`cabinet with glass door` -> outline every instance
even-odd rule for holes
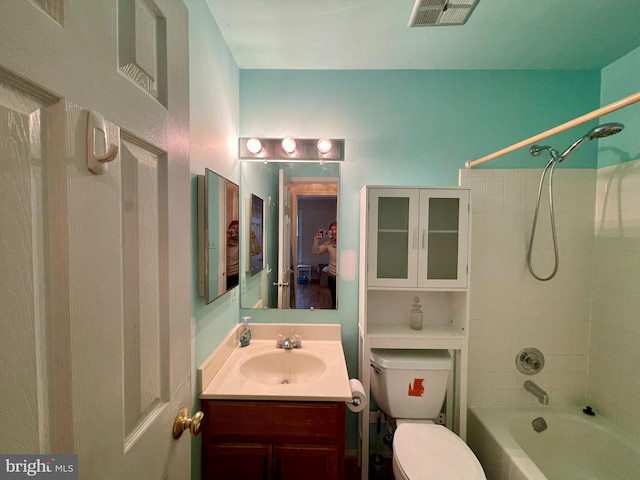
[[[453,188],[402,188],[372,187],[367,190],[368,221],[367,244],[367,287],[390,287],[432,289],[465,289],[467,284],[467,258],[469,209],[469,190]]]

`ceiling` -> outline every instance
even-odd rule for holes
[[[465,25],[406,28],[415,0],[206,0],[239,68],[244,69],[601,69],[640,45],[640,0],[480,0]]]

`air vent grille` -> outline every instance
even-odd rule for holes
[[[479,0],[416,0],[408,24],[409,27],[437,26],[442,26],[461,25],[465,23]]]

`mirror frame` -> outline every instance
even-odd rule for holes
[[[232,220],[239,220],[239,185],[205,167],[205,175],[197,175],[198,219],[198,287],[199,295],[204,298],[205,304],[209,304],[237,286],[239,282],[227,288],[227,237],[228,227]],[[212,188],[215,182],[216,188]]]

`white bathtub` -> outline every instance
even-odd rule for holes
[[[580,408],[549,407],[537,408],[473,407],[469,408],[467,442],[482,464],[488,480],[640,480],[640,442],[615,432],[611,424],[597,415],[592,417],[584,414]],[[548,428],[539,433],[534,430],[531,422],[538,417],[544,418]]]

